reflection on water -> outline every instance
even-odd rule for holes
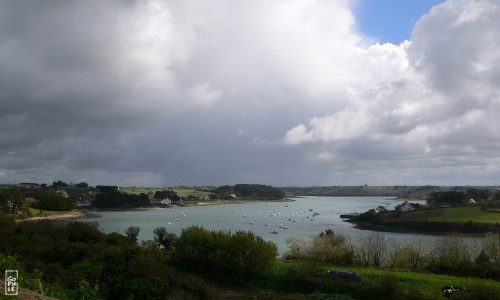
[[[249,230],[265,239],[277,243],[280,255],[288,250],[285,240],[288,236],[303,237],[307,238],[327,229],[332,229],[338,233],[348,234],[353,237],[366,234],[366,231],[358,230],[351,224],[341,220],[340,215],[344,213],[357,212],[361,213],[381,205],[388,209],[392,209],[403,201],[384,197],[306,197],[302,198],[295,198],[290,202],[246,202],[239,204],[230,204],[186,207],[176,207],[160,209],[129,211],[115,211],[99,212],[99,217],[93,217],[85,220],[98,222],[100,229],[107,233],[115,231],[123,233],[128,226],[137,226],[141,228],[139,239],[144,240],[153,239],[153,229],[162,225],[170,232],[177,234],[184,228],[194,225],[199,225],[211,230],[228,230],[233,232],[240,230]],[[400,239],[408,239],[415,236],[424,237],[420,235],[395,233],[384,233],[388,236]],[[432,236],[424,236],[428,239]]]

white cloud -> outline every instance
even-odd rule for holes
[[[220,99],[223,94],[222,90],[212,88],[208,82],[202,82],[204,83],[199,83],[189,88],[187,92],[189,96],[195,103],[200,105],[209,106],[213,104]]]
[[[298,144],[304,142],[316,141],[329,142],[333,142],[338,140],[351,139],[355,139],[367,133],[371,122],[371,116],[361,112],[354,112],[350,110],[345,110],[328,117],[314,118],[309,121],[309,129],[308,131],[305,125],[301,124],[288,131],[284,138],[284,142],[288,144]]]
[[[301,184],[306,177],[309,184],[330,183],[328,174],[343,174],[350,171],[358,177],[384,169],[384,180],[420,178],[440,167],[441,177],[454,172],[474,174],[477,178],[495,177],[498,171],[500,94],[500,8],[495,0],[449,1],[435,7],[417,22],[411,40],[399,44],[369,44],[356,29],[356,21],[349,7],[350,1],[295,0],[286,2],[262,0],[246,2],[228,0],[144,1],[90,1],[46,2],[35,10],[19,1],[1,2],[0,8],[0,91],[0,160],[9,178],[43,178],[43,173],[77,175],[79,169],[108,180],[115,174],[122,180],[129,174],[135,180],[149,174],[157,181],[176,180],[180,184],[218,179],[221,184],[231,183],[224,180],[274,178],[282,184]],[[479,170],[484,167],[489,173],[481,177]]]
[[[297,144],[318,141],[332,144],[352,141],[351,146],[343,146],[354,150],[358,139],[378,139],[390,144],[394,144],[409,155],[428,155],[437,151],[442,156],[456,156],[464,151],[466,159],[461,158],[464,164],[478,163],[470,157],[471,148],[476,155],[485,155],[491,151],[481,145],[485,143],[498,150],[500,145],[493,127],[500,128],[500,121],[492,115],[500,113],[499,100],[500,82],[497,77],[500,72],[500,40],[492,38],[500,34],[500,21],[494,17],[500,13],[500,7],[495,1],[450,1],[435,8],[417,23],[411,42],[406,42],[398,46],[387,44],[355,49],[364,72],[359,78],[349,83],[348,108],[324,117],[311,118],[307,125],[301,124],[289,130],[282,139],[286,144]]]

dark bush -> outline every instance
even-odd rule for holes
[[[265,241],[260,237],[251,232],[238,231],[232,235],[230,232],[218,231],[206,231],[203,227],[193,226],[182,230],[181,234],[177,239],[175,243],[175,257],[178,262],[185,267],[201,269],[205,271],[212,271],[216,270],[220,273],[248,277],[262,276],[269,273],[274,266],[276,257],[278,253],[277,247],[274,243]]]

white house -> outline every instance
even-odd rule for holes
[[[404,202],[401,206],[401,211],[403,212],[407,212],[415,210],[415,209],[408,201],[404,201]]]
[[[163,207],[170,206],[172,202],[169,198],[165,198],[167,199],[162,199],[160,202],[160,206]]]

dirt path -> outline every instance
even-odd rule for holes
[[[39,294],[38,293],[21,287],[18,291],[18,295],[16,296],[6,296],[5,293],[5,284],[3,280],[0,280],[0,299],[13,299],[34,300],[55,300],[56,298],[46,296]]]

